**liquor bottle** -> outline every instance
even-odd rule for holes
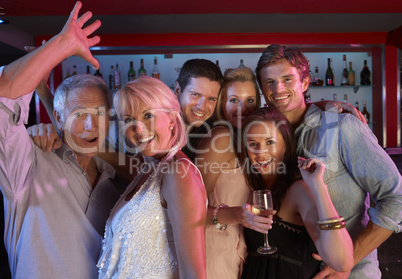
[[[216,64],[218,67],[220,71],[221,69],[219,64],[219,60],[216,60]]]
[[[240,59],[240,63],[238,67],[239,68],[245,67],[244,62],[243,64],[243,59]]]
[[[98,68],[94,74],[94,76],[99,77],[97,78],[103,79],[103,76],[100,72]]]
[[[348,85],[348,72],[346,59],[346,55],[343,55],[343,68],[342,77],[341,86],[345,86]]]
[[[367,60],[364,60],[364,66],[360,74],[360,84],[363,85],[370,85],[371,83],[371,73],[367,65]]]
[[[71,75],[76,75],[77,73],[77,69],[76,65],[73,65],[73,71]]]
[[[309,86],[314,86],[315,84],[315,78],[314,74],[311,69],[311,64],[310,62],[308,63],[309,69],[310,81]]]
[[[140,64],[140,69],[138,71],[138,77],[146,76],[147,75],[146,71],[144,67],[144,61],[142,58]]]
[[[133,81],[136,77],[136,71],[134,69],[133,65],[133,61],[130,61],[130,67],[128,71],[128,81]]]
[[[370,115],[368,111],[367,112],[366,104],[366,100],[364,100],[363,103],[363,108],[362,113],[365,118],[367,122],[368,123],[369,123],[370,117]]]
[[[359,111],[360,111],[359,108],[359,103],[357,100],[355,103],[355,108]]]
[[[333,93],[333,101],[337,101],[337,93]]]
[[[323,81],[319,75],[318,65],[317,67],[316,65],[315,70],[315,78],[314,85],[317,86],[321,86],[323,85]]]
[[[64,79],[66,79],[71,76],[70,73],[70,68],[68,67],[66,71],[66,75]]]
[[[349,102],[347,100],[347,94],[344,94],[344,103],[345,103]]]
[[[333,66],[333,62],[332,58],[330,58],[330,62],[331,68],[333,75],[333,84],[335,87],[335,71]]]
[[[348,80],[348,84],[352,86],[356,85],[355,84],[355,72],[352,68],[352,62],[349,62]]]
[[[152,72],[152,77],[155,78],[160,79],[160,75],[157,65],[157,58],[155,55],[154,62],[154,66]]]
[[[114,89],[114,67],[115,66],[111,65],[111,69],[109,73],[108,79],[109,83],[109,89],[112,90]]]
[[[333,74],[330,63],[330,58],[328,58],[327,68],[325,76],[325,82],[326,86],[334,86],[333,78]]]
[[[121,74],[119,68],[118,63],[116,63],[116,67],[114,71],[114,89],[117,90],[121,88]]]

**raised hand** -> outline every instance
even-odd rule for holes
[[[89,11],[84,14],[80,17],[78,17],[79,12],[82,6],[82,2],[77,1],[72,11],[68,20],[59,34],[71,50],[68,56],[74,55],[79,56],[90,63],[95,69],[99,69],[99,63],[92,55],[89,48],[99,43],[100,41],[100,36],[95,36],[89,39],[88,37],[101,26],[101,22],[97,20],[92,23],[84,28],[83,27],[86,22],[92,17],[92,13]]]
[[[300,157],[298,157],[298,166],[300,170],[302,177],[306,184],[310,186],[317,182],[323,182],[323,177],[325,170],[325,164],[319,160],[315,158],[311,158],[307,159]]]
[[[83,29],[84,24],[92,17],[92,13],[88,12],[78,18],[78,14],[82,4],[78,1],[71,13],[69,18],[61,32],[46,43],[8,65],[4,69],[0,81],[0,96],[15,99],[34,90],[42,79],[58,64],[68,57],[75,55],[80,57],[89,62],[95,68],[99,68],[99,63],[91,54],[89,47],[93,46],[100,42],[99,36],[88,38],[92,33],[100,27],[101,23],[97,20]]]

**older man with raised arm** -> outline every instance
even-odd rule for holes
[[[0,68],[0,151],[0,187],[4,196],[5,208],[5,244],[8,254],[11,273],[13,278],[97,278],[98,274],[96,264],[100,251],[105,222],[114,203],[120,194],[118,185],[114,182],[114,169],[96,156],[104,141],[108,122],[107,112],[110,105],[108,88],[100,81],[87,75],[76,76],[64,81],[55,94],[55,117],[59,131],[63,136],[63,146],[56,151],[46,153],[33,144],[23,124],[27,121],[30,100],[32,96],[32,92],[43,77],[55,66],[67,57],[74,55],[79,56],[97,68],[99,64],[88,49],[100,42],[100,37],[87,38],[101,25],[97,20],[83,29],[83,25],[93,16],[89,11],[78,18],[81,3],[77,2],[62,31],[43,46],[5,67]]]

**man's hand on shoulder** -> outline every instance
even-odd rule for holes
[[[62,146],[62,142],[60,138],[54,125],[50,124],[44,124],[40,124],[34,125],[27,128],[28,133],[31,137],[34,143],[39,147],[45,152],[49,152],[53,149],[57,149],[61,147]]]
[[[314,104],[320,108],[322,110],[335,112],[336,111],[339,113],[350,113],[360,120],[362,122],[367,125],[367,122],[365,118],[362,113],[353,106],[351,104],[339,101],[335,101],[327,100],[325,101],[315,102]]]

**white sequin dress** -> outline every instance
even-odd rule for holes
[[[172,227],[165,208],[162,207],[160,196],[162,175],[158,169],[161,165],[160,162],[152,158],[146,158],[146,162],[150,164],[154,169],[154,171],[133,197],[129,201],[125,201],[125,197],[132,191],[140,179],[141,173],[130,183],[125,192],[115,206],[107,222],[103,245],[102,254],[98,262],[99,274],[99,278],[144,278],[149,279],[156,278],[160,279],[169,278],[179,278],[179,274],[177,258],[174,245]],[[175,154],[171,154],[170,159]]]

